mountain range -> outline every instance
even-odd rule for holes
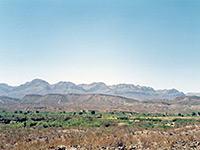
[[[185,94],[175,89],[154,90],[152,87],[141,86],[132,84],[127,84],[107,85],[102,82],[96,82],[89,84],[81,84],[77,85],[71,82],[59,82],[55,84],[50,84],[47,82],[43,80],[39,79],[35,79],[30,82],[27,82],[18,86],[10,86],[4,83],[0,83],[0,95],[18,98],[23,98],[25,95],[30,94],[44,95],[51,94],[68,94],[72,93],[81,94],[105,94],[109,95],[122,96],[128,98],[140,100],[157,99],[173,99],[180,96],[185,96]]]

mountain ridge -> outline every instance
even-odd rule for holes
[[[143,100],[140,101],[133,99],[120,96],[111,95],[103,94],[77,94],[73,93],[69,94],[59,94],[51,93],[53,94],[41,95],[32,94],[24,96],[22,99],[20,99],[4,96],[0,96],[0,111],[4,110],[11,111],[18,110],[22,110],[26,111],[28,110],[33,111],[37,110],[46,111],[73,111],[88,110],[109,111],[107,112],[114,111],[124,111],[139,112],[158,113],[162,113],[166,112],[171,113],[189,113],[194,111],[200,110],[200,97],[196,96],[181,96],[177,97],[172,100],[161,99]]]
[[[35,79],[33,80],[25,83],[18,86],[10,86],[4,83],[0,83],[0,95],[8,96],[12,97],[21,98],[28,94],[35,94],[44,95],[52,93],[61,94],[77,93],[78,94],[95,94],[93,93],[100,94],[105,94],[112,95],[141,100],[154,99],[173,99],[176,97],[181,96],[185,96],[185,94],[175,89],[171,89],[155,90],[151,87],[141,86],[140,85],[128,84],[122,83],[124,84],[108,85],[104,84],[106,83],[100,82],[94,82],[90,84],[77,84],[77,85],[71,82],[69,82],[61,81],[55,84],[49,84],[47,81],[39,79]]]

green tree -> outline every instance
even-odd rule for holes
[[[180,114],[179,112],[178,116],[182,116],[181,112]]]
[[[94,116],[95,112],[94,109],[93,111],[92,109],[91,114],[93,114]]]
[[[195,116],[198,115],[194,112],[192,112],[192,116]]]
[[[83,113],[84,112],[79,112],[79,115],[82,115]]]

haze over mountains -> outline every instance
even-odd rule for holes
[[[187,93],[187,96],[200,96],[200,93]]]
[[[7,96],[17,98],[22,98],[26,95],[28,94],[32,94],[43,95],[56,93],[57,94],[67,94],[71,93],[82,94],[103,94],[119,96],[140,100],[157,99],[173,99],[176,97],[181,96],[185,96],[185,94],[175,89],[154,90],[154,89],[150,87],[140,86],[138,85],[136,86],[132,84],[121,84],[113,85],[109,86],[102,82],[96,82],[89,84],[81,84],[77,85],[71,82],[60,82],[56,84],[50,84],[47,82],[43,80],[39,79],[35,79],[30,82],[28,82],[19,86],[10,86],[4,83],[0,84],[0,95],[5,96]]]

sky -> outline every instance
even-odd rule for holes
[[[10,85],[18,85],[37,78],[43,79],[51,83],[56,83],[60,81],[70,81],[78,84],[82,83],[103,82],[109,85],[115,84],[124,83],[146,86],[150,86],[156,89],[168,89],[175,88],[184,92],[200,92],[200,0],[27,0],[0,0],[0,83],[6,83]]]

